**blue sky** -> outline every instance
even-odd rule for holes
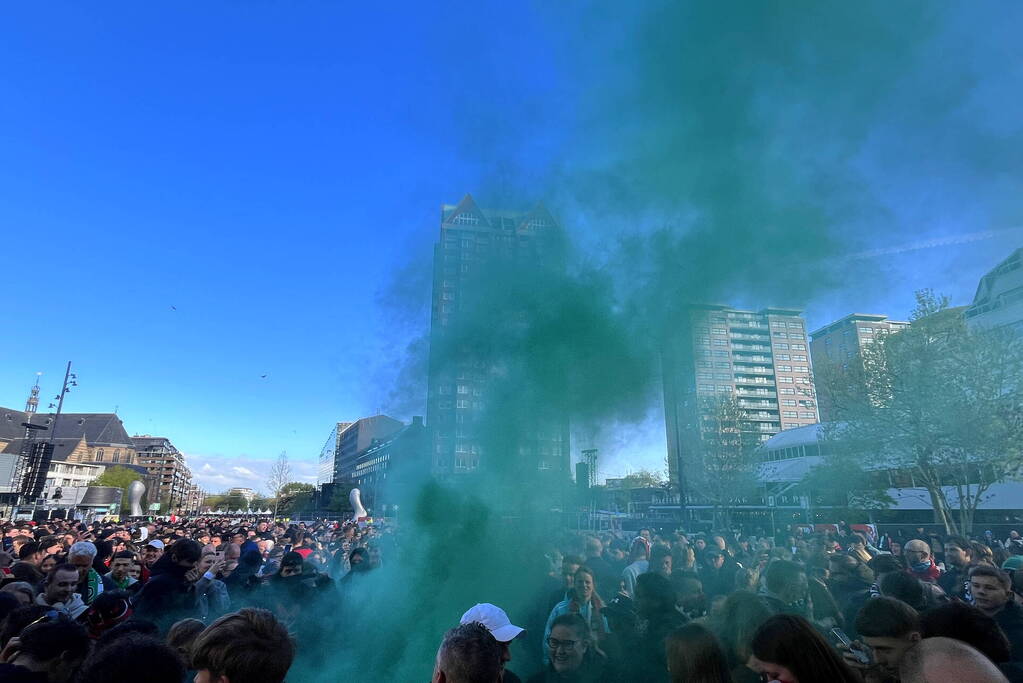
[[[306,481],[333,422],[389,410],[404,419],[423,411],[401,385],[408,344],[425,329],[431,243],[437,238],[439,206],[472,191],[480,202],[525,207],[544,197],[567,226],[593,225],[595,216],[575,216],[580,199],[565,200],[557,181],[602,155],[580,144],[580,131],[600,116],[601,65],[620,65],[615,30],[627,32],[637,16],[607,16],[600,34],[585,42],[569,11],[515,3],[415,4],[378,9],[350,3],[256,3],[194,4],[108,3],[100,7],[69,3],[4,7],[0,25],[0,233],[3,237],[4,326],[0,339],[0,405],[21,408],[35,373],[43,372],[44,396],[55,394],[65,361],[73,360],[80,379],[67,411],[118,411],[130,432],[168,435],[188,456],[204,488],[263,487],[267,463],[285,449]],[[994,139],[1019,144],[1020,61],[1009,31],[972,14],[938,33],[933,51],[960,44],[954,31],[990,30],[988,42],[961,54],[973,76],[967,103],[940,121],[942,136],[914,138],[896,119],[875,126],[852,162],[890,216],[891,227],[871,236],[870,248],[912,247],[870,258],[863,280],[804,300],[811,328],[854,310],[905,316],[916,288],[931,286],[965,304],[981,275],[1021,243],[1018,178],[1010,167],[984,177],[957,144],[959,117]],[[655,419],[599,444],[607,454],[604,475],[663,465],[663,432]],[[983,239],[926,247],[929,239],[996,231]],[[591,250],[616,228],[602,227],[577,237]],[[641,80],[644,74],[608,70],[618,78]],[[930,150],[914,160],[906,150]]]

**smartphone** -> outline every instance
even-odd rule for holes
[[[291,552],[292,546],[291,544],[286,544],[283,549],[285,553]]]
[[[871,661],[869,654],[860,648],[854,645],[852,641],[844,631],[838,628],[833,628],[830,632],[833,639],[847,648],[855,658],[865,665],[869,665]]]

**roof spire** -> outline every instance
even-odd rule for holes
[[[29,414],[29,418],[36,413],[38,408],[40,387],[39,384],[39,378],[42,373],[37,371],[36,376],[36,380],[34,385],[30,391],[30,395],[26,403],[25,412]]]

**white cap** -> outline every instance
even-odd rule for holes
[[[487,603],[482,603],[474,606],[462,615],[460,624],[479,622],[483,624],[498,642],[506,643],[512,641],[526,630],[512,624],[505,611],[495,605]]]
[[[150,541],[145,545],[152,547],[162,550],[165,548],[164,542],[158,539],[154,539]]]

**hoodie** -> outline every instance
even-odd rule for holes
[[[45,594],[39,594],[36,598],[36,604],[51,608],[58,611],[63,612],[71,616],[72,619],[76,619],[87,610],[87,606],[79,593],[73,593],[71,598],[65,602],[59,602],[51,604],[45,601]]]
[[[168,626],[181,619],[192,616],[196,610],[196,601],[193,586],[184,578],[189,570],[173,561],[170,553],[166,553],[152,566],[152,575],[142,588],[135,602],[137,618],[149,620],[159,624],[166,622]]]

